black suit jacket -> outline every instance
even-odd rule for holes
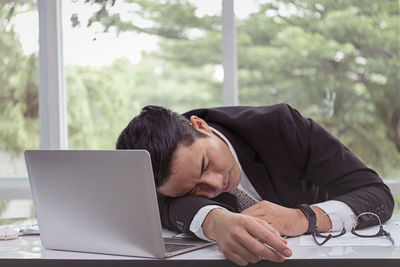
[[[298,111],[286,104],[258,107],[227,107],[193,110],[184,114],[188,119],[192,114],[201,118],[224,135],[234,147],[241,165],[251,183],[262,198],[280,205],[292,208],[301,203],[313,204],[327,200],[337,200],[345,203],[352,208],[356,215],[366,211],[375,212],[384,222],[391,218],[394,206],[394,201],[389,189],[382,181],[376,172],[366,166],[340,142],[312,120],[303,118]],[[163,226],[169,229],[190,233],[189,227],[193,217],[201,207],[211,204],[221,205],[232,211],[238,211],[235,197],[225,192],[213,200],[200,196],[187,196],[178,198],[160,197],[159,202],[160,213]],[[363,221],[359,226],[362,227],[377,223],[372,217]]]

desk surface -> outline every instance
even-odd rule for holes
[[[111,264],[121,266],[146,266],[150,265],[159,266],[212,266],[218,264],[218,266],[235,266],[234,264],[226,260],[215,244],[211,246],[163,260],[155,260],[131,257],[98,254],[51,250],[43,249],[41,243],[39,236],[22,236],[14,240],[0,241],[0,266],[52,266],[56,261],[58,266],[103,266]],[[308,247],[300,246],[299,242],[300,238],[288,238],[288,244],[294,254],[282,265],[299,266],[338,266],[340,263],[342,266],[353,265],[354,263],[363,264],[363,266],[400,266],[400,247],[353,246],[343,247]],[[275,265],[266,261],[261,261],[257,265],[262,266]],[[396,215],[394,219],[397,221],[400,220],[400,216]]]
[[[111,264],[119,266],[214,266],[236,266],[224,258],[217,245],[213,245],[199,250],[186,253],[164,260],[155,260],[131,257],[86,253],[64,251],[48,250],[42,248],[39,236],[22,236],[15,240],[5,241],[0,242],[0,266],[53,266],[55,262],[60,266],[108,266]],[[332,266],[352,266],[359,264],[363,266],[400,266],[400,247],[375,247],[371,246],[357,247],[303,247],[299,245],[299,238],[288,238],[289,247],[293,250],[293,255],[285,261],[284,266],[321,266],[325,267]],[[267,261],[263,261],[256,264],[260,266],[268,266],[273,264]]]

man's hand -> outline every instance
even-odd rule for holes
[[[226,258],[242,266],[246,265],[250,262],[255,263],[263,259],[267,259],[274,262],[282,262],[287,257],[291,256],[292,252],[287,245],[287,241],[280,236],[279,232],[262,219],[240,214],[233,213],[222,209],[215,209],[209,212],[202,225],[202,230],[206,237],[217,242],[222,252]]]
[[[298,236],[303,234],[307,232],[308,226],[308,220],[300,209],[287,208],[268,201],[263,200],[256,204],[248,208],[241,213],[243,214],[255,217],[263,220],[271,225],[281,233],[279,234],[290,236]],[[317,224],[318,228],[321,232],[330,230],[331,226],[331,222],[328,216],[322,216],[325,212],[317,207],[312,206],[312,208],[316,214],[317,218]]]

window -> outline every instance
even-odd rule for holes
[[[0,58],[1,62],[0,67],[0,82],[1,86],[0,95],[0,119],[2,123],[0,125],[0,175],[11,174],[26,174],[25,163],[23,157],[23,151],[30,148],[39,148],[38,95],[38,14],[35,4],[23,4],[10,2],[1,4],[0,14],[1,18],[0,31]]]
[[[214,106],[222,106],[221,27],[221,1],[187,1],[169,2],[146,0],[132,3],[117,0],[113,6],[108,1],[92,4],[81,1],[63,1],[63,21],[64,57],[67,93],[68,129],[68,141],[70,149],[114,149],[116,139],[122,129],[133,116],[137,115],[142,107],[149,104],[168,106],[179,113],[195,107]]]
[[[0,184],[14,183],[12,179],[16,180],[27,175],[23,153],[27,149],[39,149],[39,125],[38,82],[39,78],[38,69],[38,14],[36,1],[2,1],[0,7],[0,104],[0,177],[5,177],[9,179],[0,179]],[[32,203],[28,200],[5,200],[0,197],[0,217],[18,217],[31,215]]]
[[[289,103],[301,111],[304,115],[315,119],[343,142],[368,165],[377,170],[383,178],[392,179],[400,177],[400,111],[399,8],[397,0],[371,1],[292,0],[272,1],[240,1],[235,1],[237,23],[239,104],[244,105],[261,105],[285,102]]]
[[[170,1],[161,0],[111,1],[60,0],[39,2],[39,9],[43,12],[43,2],[51,6],[46,12],[54,15],[46,25],[52,25],[58,7],[55,3],[62,5],[64,72],[66,83],[67,99],[49,108],[43,104],[55,103],[58,95],[54,94],[42,103],[41,108],[48,115],[53,113],[49,110],[59,109],[68,122],[68,136],[63,138],[64,129],[51,131],[64,123],[61,118],[40,118],[41,124],[47,127],[48,132],[39,129],[38,64],[38,14],[36,1],[0,1],[0,121],[0,217],[33,215],[31,201],[3,201],[1,197],[10,187],[9,180],[26,177],[23,150],[39,148],[39,133],[42,141],[52,140],[51,145],[41,143],[42,148],[61,148],[68,138],[69,149],[112,149],[119,133],[129,120],[139,112],[140,108],[148,104],[163,105],[179,112],[198,107],[207,107],[236,102],[236,72],[238,83],[240,105],[263,105],[286,102],[300,110],[305,116],[314,118],[336,136],[367,164],[377,170],[384,179],[400,179],[400,95],[399,0],[348,0],[344,1],[316,0],[192,0]],[[47,35],[46,45],[56,45],[58,39],[56,30],[48,34],[49,29],[45,27],[42,31]],[[222,27],[236,15],[236,35]],[[222,83],[232,84],[232,94],[226,97],[227,85],[222,92]],[[230,65],[229,77],[224,77],[223,62]],[[62,81],[53,79],[54,84],[47,84],[47,89],[59,86]],[[57,63],[51,62],[40,65],[54,70]],[[228,47],[223,36],[231,44],[236,41],[237,47]],[[229,12],[233,2],[235,6],[235,14]],[[400,194],[396,198],[399,214]],[[58,108],[66,103],[68,109]],[[56,58],[50,53],[46,59]]]

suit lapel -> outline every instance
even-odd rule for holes
[[[271,179],[268,173],[264,164],[258,158],[257,152],[247,143],[243,140],[245,139],[239,137],[235,134],[228,130],[218,125],[210,124],[210,126],[216,129],[222,133],[229,141],[234,148],[237,155],[240,163],[249,180],[255,189],[262,199],[267,200],[273,202],[277,204],[282,204],[282,202],[278,196],[275,186],[271,183]]]

